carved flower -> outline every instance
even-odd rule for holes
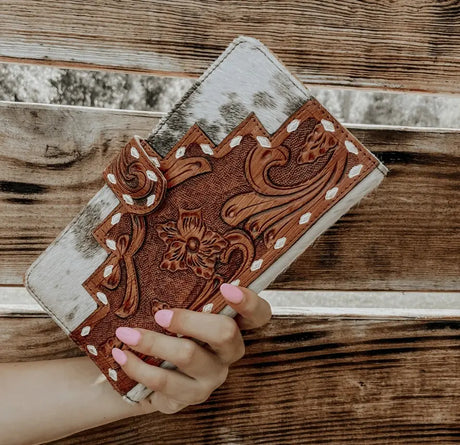
[[[179,210],[179,217],[177,223],[174,221],[169,221],[163,224],[157,226],[157,231],[160,237],[167,245],[167,249],[163,256],[162,262],[160,267],[171,271],[182,270],[189,268],[198,276],[209,279],[213,276],[216,260],[220,253],[227,247],[228,243],[221,235],[207,228],[202,219],[201,209],[195,209],[193,210]]]

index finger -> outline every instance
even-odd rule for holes
[[[252,329],[260,327],[268,323],[272,315],[271,307],[269,303],[252,290],[244,287],[242,287],[227,283],[223,283],[220,287],[220,292],[226,301],[238,314],[235,318],[235,320],[241,329]]]

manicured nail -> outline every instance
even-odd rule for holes
[[[117,338],[127,345],[134,346],[138,344],[140,340],[141,336],[140,332],[136,330],[129,327],[120,327],[116,329],[116,334]]]
[[[242,291],[236,286],[228,283],[224,283],[220,286],[220,290],[223,296],[230,302],[236,304],[240,304],[243,299],[244,296]]]
[[[161,326],[166,328],[170,326],[172,317],[173,317],[173,311],[167,309],[163,309],[156,312],[154,316],[156,322]]]
[[[117,348],[113,348],[112,351],[112,355],[115,361],[122,366],[126,363],[128,359],[127,356],[121,349]]]

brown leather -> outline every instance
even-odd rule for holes
[[[132,138],[104,173],[105,180],[120,200],[120,204],[94,232],[95,239],[107,250],[108,257],[83,284],[98,305],[98,309],[71,333],[71,337],[96,363],[119,392],[126,394],[136,383],[126,376],[112,358],[110,351],[114,346],[126,348],[113,334],[118,326],[140,327],[166,332],[154,322],[153,314],[159,309],[173,307],[219,312],[225,305],[219,290],[220,283],[238,280],[240,285],[247,286],[283,254],[327,211],[379,163],[375,158],[315,100],[311,98],[299,109],[270,137],[253,112],[216,147],[196,123],[163,159],[142,139]],[[159,364],[161,359],[139,355],[148,363]],[[94,346],[97,356],[88,352],[88,345]],[[98,292],[107,297],[108,305],[101,301]],[[109,368],[116,371],[116,381],[110,376]]]

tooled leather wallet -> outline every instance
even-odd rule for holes
[[[114,336],[118,326],[141,327],[167,333],[154,321],[154,313],[162,308],[179,307],[234,316],[234,311],[226,305],[219,291],[220,284],[226,282],[261,291],[285,269],[323,232],[383,179],[388,169],[336,120],[260,41],[241,35],[217,58],[145,139],[134,135],[102,173],[105,184],[65,229],[29,268],[23,282],[31,294],[80,348],[93,360],[115,389],[129,401],[140,401],[153,391],[129,378],[111,356],[112,347],[128,348]],[[149,364],[170,367],[174,364],[136,353]]]

